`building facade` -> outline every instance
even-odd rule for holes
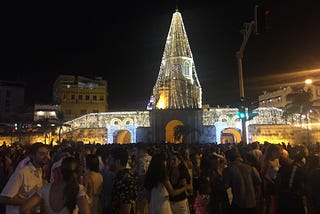
[[[57,112],[61,112],[60,105],[55,104],[53,105],[35,104],[34,109],[34,121],[42,120],[46,119],[53,120],[57,120]]]
[[[294,86],[289,86],[280,88],[280,89],[267,92],[265,92],[261,95],[259,97],[259,107],[274,107],[284,109],[287,104],[289,104],[290,101],[287,100],[287,95],[296,92],[300,90],[302,90],[306,92],[309,91],[312,95],[312,97],[310,101],[313,102],[313,106],[316,107],[320,107],[320,87],[317,83],[314,83],[310,84],[298,84]]]
[[[162,58],[157,80],[153,88],[151,99],[147,106],[148,111],[118,112],[93,113],[85,115],[68,122],[69,127],[64,130],[64,135],[66,139],[75,139],[79,140],[84,138],[90,142],[109,143],[121,143],[152,142],[157,143],[164,142],[179,143],[183,142],[192,143],[225,143],[241,142],[242,124],[237,114],[238,108],[202,108],[202,93],[191,51],[180,12],[176,11],[173,15]],[[255,110],[259,115],[246,123],[247,127],[253,124],[283,124],[285,123],[281,116],[281,110],[276,108],[260,108]],[[180,127],[183,136],[177,138],[177,127]],[[254,140],[253,135],[249,134],[247,139],[250,141]],[[90,130],[91,134],[87,133],[86,130]]]
[[[135,143],[140,141],[158,143],[164,142],[179,143],[183,142],[190,143],[232,143],[241,141],[242,131],[242,125],[241,120],[237,114],[238,108],[202,108],[202,90],[198,79],[194,62],[181,15],[177,10],[173,15],[163,54],[157,79],[153,89],[151,98],[146,111],[91,113],[68,122],[69,127],[64,130],[64,135],[66,139],[85,139],[90,142],[109,143]],[[290,88],[261,96],[261,101],[266,107],[260,107],[254,110],[257,116],[250,120],[246,121],[247,133],[247,142],[251,142],[257,140],[263,141],[272,139],[274,143],[278,140],[282,142],[289,142],[296,138],[297,129],[301,128],[299,122],[299,115],[292,115],[292,121],[285,121],[282,116],[283,112],[282,108],[286,105],[286,95],[292,92]],[[281,128],[290,138],[277,138],[278,133],[268,131],[271,126],[276,126],[278,132]],[[183,138],[177,138],[177,126],[182,132]]]
[[[54,84],[53,91],[54,101],[61,105],[61,109],[64,113],[67,126],[63,126],[61,132],[63,139],[90,143],[113,144],[111,143],[123,144],[141,142],[164,143],[235,143],[241,141],[242,131],[242,122],[238,115],[239,108],[211,108],[207,105],[202,106],[202,90],[197,75],[190,47],[180,13],[176,11],[173,15],[162,58],[159,73],[152,91],[151,99],[147,106],[147,110],[115,112],[107,112],[107,85],[105,80],[94,80],[82,77],[66,75],[60,75]],[[283,142],[300,143],[308,137],[308,141],[319,141],[320,133],[316,127],[306,123],[301,124],[300,116],[295,114],[290,121],[283,119],[283,108],[287,104],[286,95],[292,92],[292,87],[264,94],[259,97],[260,107],[252,111],[257,115],[252,119],[246,121],[247,139],[248,143],[255,141],[277,143]],[[304,90],[311,90],[319,97],[319,89],[313,88],[307,88]],[[49,141],[57,141],[52,139]]]
[[[91,113],[106,112],[108,109],[108,104],[107,100],[108,96],[107,87],[107,82],[101,78],[91,79],[84,77],[80,76],[66,75],[60,75],[54,83],[53,88],[53,102],[60,105],[62,111],[64,115],[64,120],[71,120],[80,116]]]
[[[283,88],[276,90],[268,92],[265,92],[261,95],[259,95],[259,107],[273,107],[282,108],[282,109],[286,106],[288,102],[286,98],[287,95],[293,92],[293,91],[292,87],[283,87]]]
[[[19,111],[18,109],[24,105],[25,101],[25,84],[21,82],[5,81],[0,81],[0,121],[3,122],[10,120],[14,117],[14,115],[18,113]]]

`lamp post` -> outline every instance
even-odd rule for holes
[[[306,116],[307,128],[307,145],[310,146],[310,140],[309,125],[309,111]]]
[[[240,109],[245,109],[245,117],[241,118],[242,126],[242,142],[247,143],[247,133],[246,122],[248,118],[247,119],[248,116],[246,110],[246,103],[244,89],[243,70],[242,61],[243,57],[243,53],[249,38],[253,30],[255,30],[256,35],[263,33],[265,30],[265,18],[266,12],[264,8],[258,5],[256,5],[254,9],[254,19],[253,21],[244,23],[244,31],[243,29],[244,37],[242,43],[240,47],[239,51],[236,52],[236,56],[238,64],[239,85],[240,93]]]
[[[252,22],[244,24],[244,38],[241,45],[240,49],[236,53],[237,60],[238,64],[239,86],[240,94],[240,106],[245,109],[245,97],[244,88],[243,69],[242,62],[244,49],[245,49],[247,42],[254,28],[255,24],[255,23],[253,20]],[[245,117],[241,118],[242,128],[242,139],[241,137],[242,142],[247,143],[247,127],[246,129],[247,113]]]
[[[306,79],[305,82],[306,85],[310,85],[314,82],[310,79]]]
[[[306,126],[307,134],[307,145],[310,146],[310,138],[309,123],[309,117],[310,109],[308,109],[308,111],[306,115],[306,119],[307,127]],[[305,84],[306,86],[305,91],[308,91],[307,86],[312,84],[313,81],[311,79],[307,79],[305,80]]]

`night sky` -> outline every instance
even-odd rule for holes
[[[27,85],[26,100],[30,103],[47,103],[51,101],[52,85],[59,74],[71,74],[89,77],[100,76],[108,81],[109,103],[110,110],[144,110],[149,99],[158,74],[165,43],[176,1],[172,0],[148,0],[126,1],[26,1],[19,3],[7,1],[1,5],[1,41],[1,70],[0,79],[25,81]],[[267,20],[267,32],[262,35],[251,35],[244,52],[243,67],[246,97],[251,98],[273,87],[292,82],[298,82],[308,78],[319,78],[320,72],[301,71],[320,68],[320,2],[315,0],[240,0],[219,1],[199,0],[180,0],[179,5],[193,55],[198,75],[203,91],[203,104],[208,104],[212,106],[237,105],[239,98],[238,73],[236,52],[240,47],[243,37],[240,32],[244,23],[253,20],[253,8],[256,3],[263,4],[270,10]]]

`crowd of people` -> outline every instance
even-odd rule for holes
[[[18,143],[8,146],[3,145],[0,149],[0,213],[14,214],[19,213],[33,213],[66,214],[70,213],[115,214],[121,213],[136,214],[229,214],[237,213],[268,214],[296,213],[301,214],[313,214],[320,213],[320,185],[318,181],[320,177],[320,147],[318,143],[310,145],[302,144],[292,146],[284,143],[276,144],[254,142],[249,144],[200,144],[140,143],[123,145],[113,144],[84,144],[80,142],[64,142],[56,146],[47,145],[39,142],[29,145],[22,145]]]

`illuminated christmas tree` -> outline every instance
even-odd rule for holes
[[[198,109],[202,107],[202,90],[198,79],[192,54],[185,29],[180,12],[176,11],[173,15],[169,31],[166,42],[158,76],[156,83],[153,89],[153,108],[158,109]]]

